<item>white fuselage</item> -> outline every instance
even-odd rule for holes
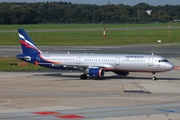
[[[113,71],[117,70],[119,71],[138,72],[162,72],[171,70],[174,68],[173,64],[167,61],[164,57],[156,55],[138,54],[60,54],[46,53],[42,53],[38,58],[37,56],[37,61],[41,64],[43,64],[48,61],[51,63],[54,63],[51,65],[62,65],[66,67],[70,67],[85,68],[91,68],[96,67],[103,68],[107,71]]]

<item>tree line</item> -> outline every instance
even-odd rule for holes
[[[35,3],[17,2],[2,2],[4,3],[0,3],[0,24],[28,24],[51,23],[102,23],[100,24],[108,23],[146,23],[163,22],[167,22],[175,20],[180,20],[180,5],[171,5],[157,6],[153,6],[143,2],[133,6],[121,4],[116,5],[112,4],[103,5],[87,4],[73,4],[70,2],[39,2]],[[146,10],[152,10],[151,14],[149,15]]]

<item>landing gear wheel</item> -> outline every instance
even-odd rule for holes
[[[87,75],[86,74],[82,74],[80,77],[80,79],[87,79]]]
[[[152,72],[153,77],[152,78],[153,81],[157,80],[156,75],[155,77],[155,72]]]
[[[156,77],[152,77],[153,82],[154,81],[158,79]]]

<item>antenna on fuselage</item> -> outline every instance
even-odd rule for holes
[[[152,55],[155,55],[153,53],[152,51]]]

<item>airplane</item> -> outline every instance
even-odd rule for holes
[[[131,72],[148,72],[152,73],[152,79],[157,81],[157,77],[154,75],[159,72],[164,72],[172,70],[175,66],[171,63],[165,58],[161,56],[152,54],[86,54],[80,53],[82,54],[68,53],[45,53],[41,52],[32,40],[24,29],[18,29],[18,33],[20,38],[21,47],[22,47],[23,54],[20,54],[16,55],[16,58],[36,65],[36,66],[40,66],[48,68],[63,70],[77,70],[82,71],[83,74],[80,75],[80,79],[86,79],[89,77],[87,76],[94,77],[103,78],[105,74],[105,72],[109,72],[109,71],[113,72],[118,75],[121,75],[126,76]]]

